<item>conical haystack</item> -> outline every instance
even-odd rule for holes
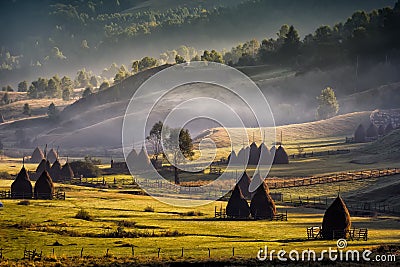
[[[366,131],[366,137],[372,138],[377,137],[378,137],[378,128],[372,123],[371,123]]]
[[[251,201],[250,208],[251,214],[254,219],[272,219],[273,217],[276,213],[276,209],[275,204],[273,200],[269,194],[269,189],[267,185],[263,182],[257,189]]]
[[[248,165],[258,165],[259,160],[260,156],[260,152],[255,142],[254,142],[250,144],[249,155]]]
[[[351,220],[349,212],[344,202],[339,195],[330,206],[329,206],[324,215],[322,225],[322,237],[325,239],[342,238],[346,238],[346,231],[350,229],[351,225]]]
[[[234,150],[232,150],[227,159],[229,164],[232,164],[233,165],[237,164],[237,156]]]
[[[250,214],[250,210],[249,206],[247,202],[243,196],[239,186],[237,184],[234,189],[226,207],[226,212],[227,216],[235,218],[248,218]]]
[[[150,163],[149,157],[147,155],[143,146],[141,150],[135,159],[131,164],[130,162],[128,163],[130,167],[133,167],[133,170],[139,170],[141,171],[148,170]]]
[[[128,155],[126,159],[127,160],[127,164],[131,164],[136,160],[138,155],[135,149],[133,148],[131,152]]]
[[[263,143],[262,142],[258,149],[259,151],[260,156],[259,163],[260,166],[270,165],[272,162],[271,154],[267,146]]]
[[[42,161],[41,161],[36,169],[36,178],[37,178],[41,175],[44,170],[45,172],[45,170],[49,172],[51,167],[50,166],[50,162],[48,160],[42,159]]]
[[[44,154],[42,150],[38,147],[36,147],[31,156],[30,161],[32,163],[40,163],[44,158]]]
[[[249,186],[251,182],[251,180],[249,176],[247,175],[246,171],[245,171],[242,176],[237,183],[241,191],[241,192],[246,199],[250,199],[251,197],[251,193],[249,191]]]
[[[22,168],[11,185],[11,197],[15,199],[28,199],[32,198],[32,185],[25,167],[22,167]]]
[[[34,188],[34,198],[39,199],[51,199],[53,198],[54,190],[54,185],[52,180],[48,172],[44,171],[40,176],[36,182]]]
[[[63,166],[61,170],[61,179],[64,181],[68,181],[74,178],[74,173],[71,167],[69,162],[67,161]]]
[[[248,162],[249,152],[250,149],[247,147],[248,148],[243,148],[238,152],[237,157],[237,164],[243,166]]]
[[[354,142],[359,143],[365,142],[366,134],[365,128],[364,128],[362,124],[360,124],[357,128],[354,134]]]
[[[61,181],[61,165],[59,161],[57,160],[56,160],[51,167],[49,173],[53,181]]]
[[[47,155],[47,159],[52,165],[58,158],[58,153],[52,148]]]
[[[287,154],[283,147],[281,145],[276,149],[273,163],[276,164],[287,164],[289,163],[289,159]]]

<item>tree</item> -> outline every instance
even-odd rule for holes
[[[193,143],[189,131],[186,129],[172,128],[174,129],[169,129],[168,137],[166,140],[165,145],[171,151],[172,155],[169,155],[172,157],[174,168],[174,176],[175,184],[180,184],[179,175],[179,171],[176,165],[182,160],[183,160],[182,156],[191,159],[194,154],[193,149]]]
[[[139,62],[140,61],[136,60],[132,62],[132,71],[133,73],[137,73],[139,70]]]
[[[25,103],[23,107],[23,114],[26,115],[31,116],[31,111],[30,107],[28,103]]]
[[[62,92],[62,99],[65,101],[69,101],[71,97],[71,90],[67,89],[64,89]]]
[[[102,91],[110,87],[110,83],[108,81],[104,81],[99,87],[99,91]]]
[[[90,95],[91,93],[92,95],[92,89],[89,85],[88,87],[86,87],[82,94],[82,98],[84,98]]]
[[[19,83],[18,86],[18,92],[27,92],[28,88],[28,86],[27,81],[23,81]]]
[[[151,57],[145,56],[147,57],[142,58],[138,64],[138,68],[140,72],[141,71],[157,66],[158,62],[157,63],[157,59]]]
[[[46,95],[51,98],[53,98],[59,96],[59,92],[60,88],[58,83],[52,78],[48,81],[48,86],[46,88]]]
[[[63,91],[67,89],[70,90],[74,89],[73,88],[74,83],[70,77],[66,76],[64,76],[61,80],[61,90]]]
[[[90,84],[94,87],[97,87],[98,86],[98,82],[96,76],[91,76],[90,80]]]
[[[47,113],[49,119],[54,120],[58,118],[58,111],[54,103],[53,102],[49,105]]]
[[[293,25],[291,25],[285,37],[284,43],[282,47],[283,51],[286,55],[287,56],[294,56],[298,54],[300,45],[300,40],[298,32],[295,29]]]
[[[38,97],[38,94],[36,86],[33,84],[32,83],[29,87],[29,88],[27,92],[28,97],[32,99],[34,99]]]
[[[321,96],[317,97],[319,104],[318,108],[317,109],[317,119],[325,119],[330,118],[334,116],[338,113],[339,107],[339,105],[336,98],[335,93],[333,89],[329,87],[327,87],[321,91]]]
[[[176,64],[179,64],[186,63],[186,61],[182,56],[178,55],[177,56],[176,54],[175,59]]]
[[[221,53],[220,53],[215,50],[211,50],[211,52],[210,52],[206,50],[203,53],[202,57],[201,55],[201,61],[207,61],[219,63],[223,63],[223,59]]]
[[[2,89],[2,91],[7,92],[14,92],[14,89],[9,85],[5,86],[3,86]]]
[[[2,103],[5,104],[9,104],[10,102],[9,96],[7,92],[5,93],[4,94],[2,99]]]
[[[155,123],[150,131],[149,137],[148,135],[146,138],[147,142],[150,143],[153,149],[153,155],[156,161],[157,159],[158,161],[158,156],[163,153],[162,148],[162,136],[161,136],[163,128],[163,124],[160,120],[159,122]]]
[[[89,83],[89,81],[90,73],[87,72],[85,68],[83,68],[83,69],[77,72],[77,77],[76,79],[80,87],[84,87],[88,85]]]

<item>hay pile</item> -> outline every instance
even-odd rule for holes
[[[260,156],[260,152],[255,142],[252,142],[249,149],[249,154],[248,165],[258,165],[259,160]]]
[[[366,136],[366,132],[362,124],[360,124],[357,128],[354,134],[354,142],[359,143],[365,142]]]
[[[11,197],[15,199],[28,199],[32,198],[32,185],[29,176],[25,167],[22,167],[22,168],[11,185]]]
[[[253,218],[256,219],[272,219],[275,214],[276,216],[276,209],[275,204],[273,200],[269,194],[269,189],[266,183],[262,182],[262,184],[257,188],[253,197],[251,201],[250,207],[250,211]]]
[[[38,179],[35,184],[34,191],[34,198],[37,199],[51,199],[53,198],[54,190],[54,185],[52,180],[48,172],[44,170]]]
[[[249,176],[247,175],[246,171],[245,171],[242,176],[237,183],[237,184],[239,187],[241,192],[246,199],[250,199],[251,198],[251,194],[249,191],[249,186],[251,182],[251,180]]]
[[[324,215],[322,225],[322,238],[330,240],[334,238],[346,238],[347,236],[346,231],[350,229],[351,225],[351,220],[349,212],[342,198],[339,195],[330,206],[329,206]],[[335,236],[333,235],[335,231]]]
[[[49,173],[53,181],[60,181],[62,180],[61,176],[61,172],[62,168],[60,163],[58,159],[53,163],[53,164],[50,169]]]
[[[248,218],[250,214],[250,209],[248,204],[242,193],[240,188],[237,184],[234,189],[226,207],[226,213],[228,217],[239,218]]]
[[[74,173],[68,161],[63,165],[63,166],[61,170],[61,179],[64,181],[68,181],[74,178]]]
[[[40,163],[44,158],[44,154],[42,150],[38,147],[36,147],[31,156],[30,161],[32,163]]]
[[[273,164],[288,164],[289,162],[288,154],[286,152],[282,146],[281,145],[276,149],[275,154]]]

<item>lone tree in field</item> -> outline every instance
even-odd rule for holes
[[[155,160],[158,160],[158,156],[163,153],[162,148],[162,135],[161,137],[163,127],[163,123],[160,121],[156,123],[155,123],[150,131],[150,132],[149,136],[146,137],[146,141],[151,144],[153,151],[153,155]]]
[[[321,95],[317,97],[319,104],[318,108],[317,109],[317,119],[326,119],[330,118],[334,116],[338,113],[339,109],[339,105],[336,98],[335,93],[333,89],[329,87],[327,87],[321,91]]]
[[[30,107],[28,103],[25,103],[23,107],[23,114],[26,115],[31,116],[31,112]]]
[[[54,120],[58,118],[58,111],[54,103],[53,102],[49,105],[48,109],[47,114],[49,118],[49,119]]]
[[[179,175],[179,171],[176,165],[183,160],[182,156],[183,157],[191,159],[194,154],[193,149],[193,142],[189,132],[187,129],[182,129],[177,128],[173,129],[169,129],[168,137],[165,142],[165,146],[171,151],[172,155],[169,156],[172,158],[172,162],[174,169],[174,178],[175,184],[180,184]]]

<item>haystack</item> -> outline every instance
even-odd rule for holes
[[[234,150],[232,150],[227,159],[229,164],[232,164],[233,165],[237,164],[237,156]]]
[[[351,225],[351,220],[349,212],[344,202],[339,195],[330,206],[329,206],[324,215],[322,225],[322,237],[325,239],[342,238],[346,238],[346,231],[350,229]]]
[[[44,154],[42,150],[38,147],[36,147],[31,156],[30,161],[32,163],[40,163],[43,158],[44,160]]]
[[[47,155],[47,159],[52,165],[58,158],[58,153],[52,148]]]
[[[259,151],[260,156],[259,161],[259,165],[261,166],[266,165],[270,165],[272,162],[271,158],[271,154],[267,146],[263,143],[262,142],[258,149]]]
[[[251,198],[251,194],[249,191],[249,186],[251,182],[251,180],[249,176],[247,175],[246,171],[245,171],[242,176],[237,183],[237,184],[239,187],[241,192],[246,199],[250,199]]]
[[[283,147],[280,145],[276,150],[273,163],[276,164],[287,164],[289,163],[289,159],[287,154]]]
[[[22,168],[11,185],[11,197],[15,199],[28,199],[32,198],[32,185],[25,167],[22,167]]]
[[[36,169],[36,178],[37,178],[41,175],[44,170],[45,172],[45,170],[49,172],[51,167],[50,166],[50,162],[48,160],[44,159],[41,160],[43,161],[41,161]]]
[[[385,135],[390,133],[390,132],[394,130],[394,128],[392,124],[393,123],[390,123],[386,126],[385,131]]]
[[[74,173],[68,161],[63,165],[63,166],[61,170],[61,179],[64,181],[68,181],[74,178]]]
[[[131,164],[136,160],[138,155],[135,149],[133,148],[131,152],[128,155],[126,159],[127,161],[127,163]]]
[[[378,128],[372,123],[371,123],[366,131],[366,137],[367,137],[371,138],[378,137]]]
[[[274,156],[276,151],[276,147],[277,146],[273,145],[270,150],[271,157],[272,156]]]
[[[253,218],[256,219],[272,219],[273,217],[276,213],[276,209],[275,204],[273,200],[269,194],[269,189],[266,183],[263,182],[257,189],[251,201],[250,207],[250,211]]]
[[[246,158],[248,161],[249,153],[249,148],[247,147],[248,148],[243,148],[238,152],[237,157],[237,161],[238,165],[245,165],[246,161]]]
[[[245,218],[249,217],[250,213],[250,209],[248,204],[242,193],[240,188],[237,184],[234,189],[226,207],[226,212],[227,216],[235,218]]]
[[[53,181],[60,181],[62,180],[61,175],[61,165],[58,159],[53,163],[53,164],[50,169],[49,173]]]
[[[366,132],[362,124],[360,124],[357,128],[354,134],[354,140],[356,143],[360,143],[365,142]]]
[[[45,172],[44,170],[37,181],[36,181],[34,189],[34,198],[39,199],[51,199],[53,198],[54,190],[54,185],[52,180],[48,172],[45,169]]]
[[[258,165],[259,160],[260,156],[260,152],[255,142],[254,142],[250,144],[249,154],[248,165]]]
[[[129,161],[129,166],[132,166],[134,170],[139,170],[141,171],[146,170],[149,168],[150,162],[149,158],[146,153],[144,148],[143,146],[141,150],[139,153],[136,158],[136,160],[131,163]]]

